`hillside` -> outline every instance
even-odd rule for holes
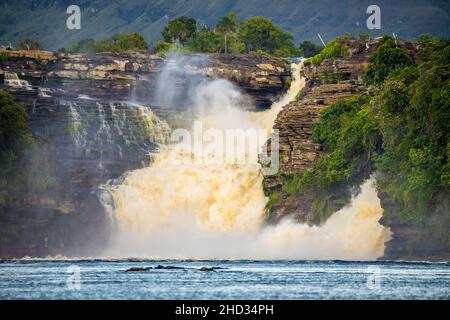
[[[234,11],[242,18],[258,15],[267,16],[286,30],[294,33],[297,43],[304,40],[318,41],[316,34],[320,31],[326,42],[343,33],[348,32],[355,34],[366,31],[366,8],[372,2],[364,0],[325,1],[303,0],[282,0],[278,1],[264,0],[194,0],[190,1],[176,0],[155,0],[151,1],[139,0],[100,0],[96,1],[88,0],[76,1],[82,11],[82,30],[67,30],[65,22],[67,18],[66,9],[73,1],[37,0],[28,1],[22,0],[2,0],[0,4],[0,44],[17,43],[20,39],[28,37],[41,41],[46,49],[55,50],[86,38],[98,39],[116,33],[140,32],[151,45],[160,37],[160,31],[169,19],[182,15],[194,16],[198,22],[211,25],[230,11]],[[381,33],[389,34],[394,32],[404,39],[414,38],[423,33],[429,33],[442,38],[447,38],[450,34],[450,4],[446,0],[400,0],[395,2],[383,0],[376,3],[381,7],[382,23],[382,30],[372,34],[377,35]]]

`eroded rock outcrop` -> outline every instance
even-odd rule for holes
[[[356,41],[350,46],[347,57],[339,57],[323,61],[320,65],[316,66],[306,62],[303,74],[307,81],[304,89],[299,95],[297,100],[286,105],[278,115],[275,121],[274,128],[279,130],[280,156],[280,167],[277,175],[267,176],[264,181],[264,189],[267,195],[278,193],[280,198],[269,210],[269,221],[277,222],[283,217],[290,216],[302,223],[313,223],[313,195],[283,192],[284,175],[303,173],[314,165],[323,150],[321,145],[314,142],[312,136],[313,125],[319,120],[320,112],[328,106],[338,101],[366,93],[368,89],[362,85],[362,76],[370,54],[375,48],[376,44],[366,48],[364,41]]]
[[[0,60],[0,74],[7,72],[17,73],[21,79],[28,80],[32,85],[61,86],[70,86],[71,94],[80,94],[98,98],[120,100],[139,100],[154,105],[156,83],[157,77],[163,66],[172,57],[165,57],[146,52],[82,54],[56,54],[45,51],[17,51],[5,50],[0,52],[4,59]],[[269,107],[273,99],[289,87],[290,78],[288,64],[281,59],[271,58],[256,54],[246,54],[230,55],[213,54],[199,56],[201,63],[193,66],[193,70],[203,73],[208,76],[228,79],[241,87],[243,91],[253,98],[257,106],[262,108]]]
[[[208,74],[229,80],[235,83],[247,93],[251,95],[260,107],[270,107],[274,98],[278,96],[288,88],[290,83],[290,74],[288,64],[283,60],[273,57],[269,58],[265,56],[256,54],[246,54],[232,55],[214,54],[209,56],[212,65],[207,69]]]
[[[290,217],[301,223],[316,224],[325,221],[320,215],[325,211],[320,206],[324,196],[313,193],[307,190],[301,192],[289,189],[289,178],[303,173],[314,166],[325,151],[322,146],[312,139],[313,127],[318,121],[320,112],[335,102],[370,92],[371,88],[365,87],[362,83],[361,78],[366,68],[369,55],[380,45],[377,41],[367,44],[361,41],[351,41],[347,56],[325,60],[317,66],[306,63],[304,72],[307,82],[297,101],[291,103],[284,107],[276,119],[274,127],[280,131],[280,168],[278,174],[266,177],[264,181],[264,191],[270,198],[267,208],[269,222],[275,223],[286,217]],[[427,212],[427,218],[418,223],[400,216],[398,212],[398,206],[390,195],[379,191],[380,205],[385,210],[379,223],[389,228],[393,233],[392,237],[385,245],[384,259],[393,260],[398,259],[407,260],[448,261],[450,256],[445,227],[448,223],[448,195],[444,192],[437,194],[434,200],[437,204]],[[346,204],[345,200],[350,198],[350,184],[347,188],[343,187],[325,194],[327,205],[331,205],[334,212]],[[417,54],[420,49],[419,45],[398,40],[398,46],[408,49],[416,61],[420,60]],[[372,162],[367,161],[358,178],[364,181],[374,170]]]

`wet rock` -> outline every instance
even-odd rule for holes
[[[226,269],[228,268],[218,267],[202,267],[197,270],[201,271],[210,272],[214,272],[215,270],[219,270]]]
[[[159,265],[154,268],[154,269],[161,270],[159,269],[170,270],[179,270],[181,269],[182,270],[187,268],[175,266],[167,266]]]
[[[211,267],[202,267],[198,269],[199,271],[214,272],[215,270],[215,268]]]
[[[33,84],[41,84],[44,78],[52,82],[59,82],[76,92],[98,98],[112,98],[118,100],[128,100],[132,92],[142,101],[148,101],[152,98],[157,76],[164,64],[166,58],[146,51],[138,52],[83,54],[56,54],[51,52],[30,50],[32,51],[8,51],[8,58],[0,61],[0,74],[4,71],[15,72],[23,79],[29,81]],[[191,67],[194,71],[213,77],[225,78],[239,86],[242,90],[252,97],[256,105],[260,108],[269,107],[274,99],[289,88],[290,71],[288,63],[281,59],[255,54],[209,54],[200,59],[205,62]]]
[[[149,267],[132,267],[128,269],[127,268],[126,272],[138,272],[147,271],[153,268]]]

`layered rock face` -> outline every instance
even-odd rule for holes
[[[16,73],[20,79],[28,82],[29,86],[14,80],[9,85],[1,84],[0,88],[12,94],[15,99],[27,105],[29,116],[29,126],[39,147],[36,151],[45,161],[49,176],[54,182],[45,192],[21,194],[23,200],[0,211],[0,224],[5,227],[0,234],[0,257],[5,258],[29,256],[40,257],[61,255],[82,257],[99,255],[107,243],[113,222],[107,211],[109,201],[101,187],[109,180],[121,177],[125,172],[148,165],[160,145],[167,142],[171,131],[167,121],[168,115],[179,111],[160,107],[156,98],[156,83],[166,58],[143,52],[137,53],[78,55],[58,54],[42,51],[4,51],[0,65],[0,78],[10,78]],[[242,90],[251,95],[259,108],[265,107],[275,95],[280,94],[288,85],[288,68],[283,61],[255,55],[229,56],[223,57],[219,55],[200,59],[204,62],[191,67],[192,72],[199,72],[210,77],[224,77],[242,86]],[[173,90],[187,90],[188,86],[181,80],[175,84]]]
[[[318,220],[314,201],[318,199],[316,195],[310,193],[288,192],[283,191],[283,186],[287,185],[286,177],[292,174],[300,174],[313,167],[317,160],[324,152],[323,147],[312,140],[313,125],[318,122],[320,112],[335,102],[368,92],[369,88],[363,86],[361,79],[367,64],[369,55],[380,45],[375,41],[367,45],[363,42],[355,41],[350,43],[348,56],[325,60],[318,66],[306,64],[303,72],[307,80],[306,85],[297,100],[285,106],[276,119],[274,129],[278,129],[280,138],[280,168],[277,175],[267,176],[264,181],[264,189],[267,196],[277,194],[277,201],[269,202],[268,211],[268,219],[270,223],[277,223],[281,219],[288,216],[301,223],[316,224]],[[447,243],[442,241],[442,235],[434,234],[428,224],[440,225],[434,220],[441,219],[444,213],[435,214],[431,211],[428,220],[419,225],[402,220],[397,214],[393,214],[395,206],[388,194],[378,193],[384,213],[380,223],[390,228],[393,233],[392,239],[386,243],[384,259],[427,260],[448,260],[450,256]],[[332,202],[339,204],[340,200],[350,197],[349,190],[336,190],[336,194],[329,195]],[[410,43],[399,42],[399,46],[407,48],[414,55],[418,49]],[[436,197],[436,202],[440,204],[448,203],[443,195]],[[372,173],[373,169],[369,163],[365,173],[365,179]],[[449,210],[443,205],[439,210]],[[267,144],[270,148],[270,139]]]
[[[164,57],[145,52],[124,53],[116,54],[110,53],[88,54],[55,54],[45,51],[1,51],[7,58],[0,61],[0,71],[17,73],[21,79],[27,80],[34,85],[43,85],[50,86],[54,83],[70,86],[71,94],[79,94],[113,100],[136,100],[155,105],[155,91],[157,78],[165,62],[170,61],[172,57]],[[264,108],[270,106],[273,99],[289,87],[290,79],[289,66],[285,61],[256,54],[223,55],[219,54],[197,55],[197,59],[192,59],[192,72],[199,72],[210,77],[218,77],[230,80],[242,88],[244,92],[252,97],[257,107]]]
[[[335,58],[323,61],[318,67],[311,64],[306,64],[303,73],[307,81],[306,85],[297,100],[286,105],[278,115],[275,121],[274,128],[279,130],[280,157],[280,167],[277,175],[265,177],[264,188],[266,194],[281,193],[281,200],[270,209],[269,218],[270,222],[278,222],[282,217],[289,216],[302,223],[312,223],[313,217],[312,207],[313,195],[304,195],[281,192],[284,181],[283,175],[301,173],[312,168],[322,151],[322,147],[313,141],[312,136],[313,125],[318,122],[320,112],[328,106],[338,101],[366,93],[367,89],[362,84],[362,77],[370,52],[376,49],[377,42],[367,48],[364,42],[355,41],[350,45],[348,57]]]
[[[208,74],[229,80],[237,84],[245,92],[254,98],[258,107],[262,108],[266,108],[271,106],[273,99],[288,88],[290,83],[290,74],[286,62],[280,59],[273,57],[269,58],[261,55],[253,54],[227,55],[221,54],[208,55],[212,65],[207,69]]]

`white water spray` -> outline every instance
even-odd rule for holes
[[[196,157],[210,157],[209,153],[190,153],[175,151],[177,148],[169,148],[160,152],[149,167],[131,172],[120,185],[112,190],[115,217],[117,224],[117,234],[105,256],[112,257],[227,259],[374,259],[383,255],[384,243],[389,237],[389,231],[377,223],[383,213],[371,180],[363,185],[361,194],[352,201],[351,206],[336,213],[321,227],[302,225],[286,220],[275,226],[264,226],[264,208],[267,201],[262,189],[262,176],[259,163],[244,164],[230,163],[214,164],[206,159],[195,165],[186,161]],[[271,129],[276,116],[283,106],[293,100],[304,84],[299,65],[292,65],[293,80],[289,91],[266,112],[248,112],[243,108],[248,101],[235,86],[226,80],[196,81],[191,88],[190,104],[200,113],[199,118],[205,127],[223,131],[229,128]],[[170,95],[171,87],[167,72],[163,72],[164,82],[158,86],[165,91],[159,94],[167,101],[174,102]],[[247,152],[244,148],[236,152]]]

